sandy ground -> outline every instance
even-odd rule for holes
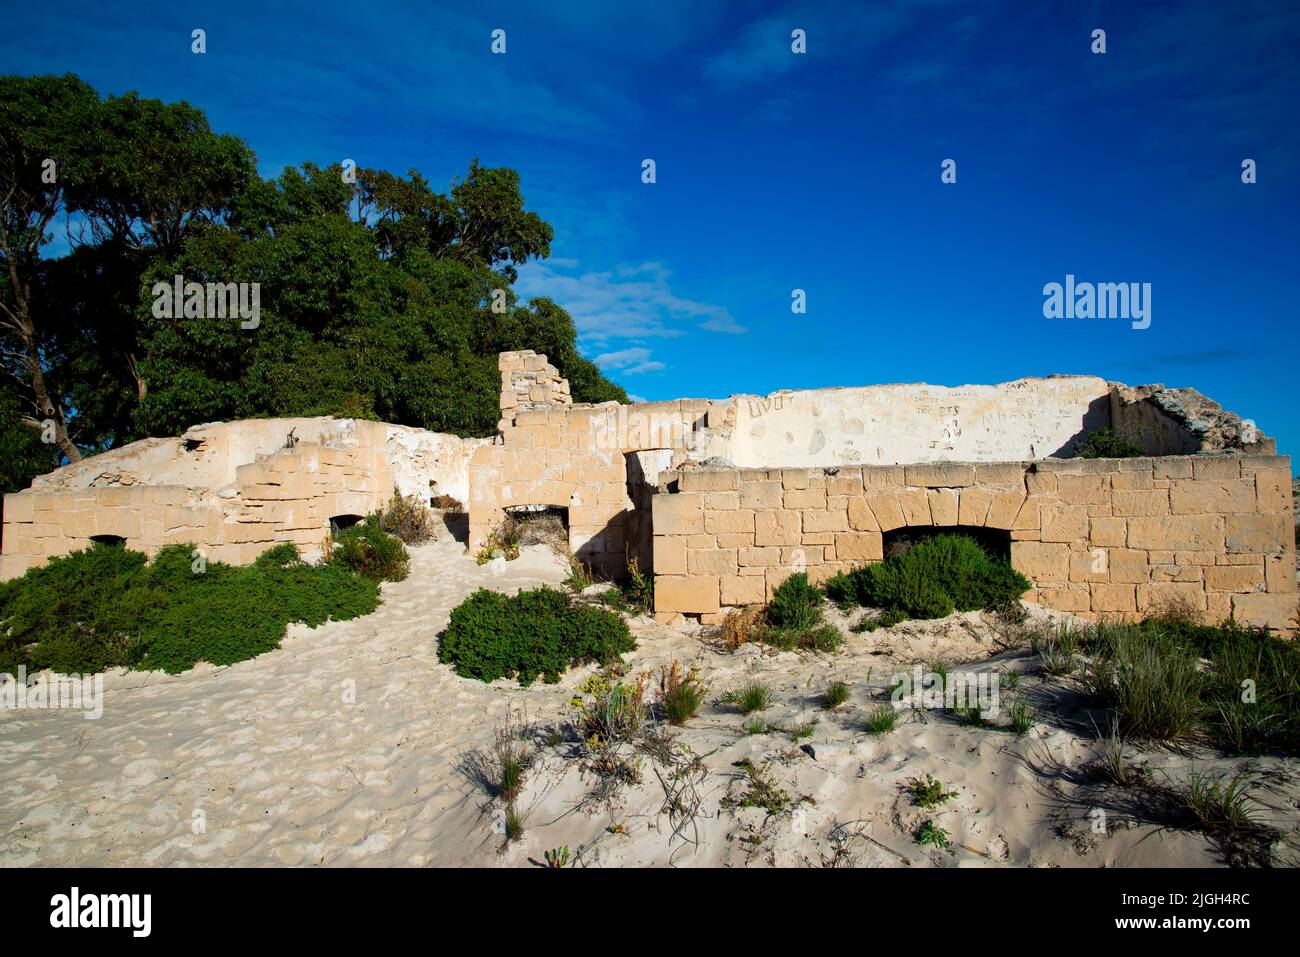
[[[711,689],[707,704],[677,739],[703,758],[697,811],[685,821],[665,813],[665,787],[647,758],[640,779],[610,802],[591,801],[594,776],[583,772],[572,743],[539,744],[518,805],[527,821],[523,838],[507,844],[500,833],[500,806],[464,771],[467,757],[488,746],[509,709],[522,709],[542,728],[563,723],[574,688],[592,669],[571,672],[560,685],[527,688],[460,679],[436,659],[436,638],[454,606],[480,585],[506,591],[564,579],[564,568],[547,548],[535,545],[503,570],[478,565],[445,533],[441,541],[412,550],[412,573],[405,582],[384,585],[381,609],[368,617],[312,630],[294,625],[280,650],[228,668],[204,666],[182,676],[130,672],[107,676],[103,718],[91,721],[72,711],[0,711],[0,865],[435,865],[530,866],[549,849],[568,846],[575,864],[591,866],[841,866],[1199,866],[1225,863],[1224,844],[1195,831],[1165,826],[1130,791],[1101,785],[1083,769],[1095,754],[1091,730],[1060,684],[1038,678],[1026,651],[999,652],[980,612],[852,636],[840,655],[766,654],[752,645],[730,652],[642,617],[631,621],[640,648],[626,658],[631,672],[653,670],[676,659],[698,665]],[[887,699],[884,683],[894,669],[935,657],[1022,672],[1021,693],[1053,716],[1021,738],[1004,729],[963,727],[946,713],[911,712],[890,735],[871,736],[861,726],[866,711]],[[1192,767],[1222,774],[1247,764],[1258,774],[1259,815],[1280,830],[1273,861],[1293,865],[1300,817],[1300,766],[1290,758],[1224,759],[1202,749],[1184,755],[1154,749],[1132,754],[1152,779],[1178,784]],[[717,697],[752,680],[763,680],[775,694],[762,718],[785,726],[816,719],[811,737],[796,741],[785,733],[745,734],[741,715]],[[745,758],[790,799],[777,813],[737,805],[749,786]],[[914,807],[904,782],[930,772],[957,795],[933,811]],[[821,710],[818,693],[834,678],[851,683],[854,698],[834,713]],[[919,846],[912,834],[929,817],[952,835],[948,849]]]

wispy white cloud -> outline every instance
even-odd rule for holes
[[[667,367],[661,362],[650,359],[650,350],[643,347],[635,347],[612,352],[604,353],[596,356],[594,360],[602,370],[616,370],[629,374],[635,374],[662,370]]]
[[[674,338],[700,331],[738,335],[747,331],[725,307],[685,297],[672,289],[670,272],[662,263],[624,264],[606,271],[581,270],[575,261],[554,259],[530,264],[522,268],[515,289],[522,298],[549,297],[572,315],[582,345],[594,349],[605,349],[594,359],[603,368],[628,374],[661,371],[666,364],[651,357],[650,349],[641,344],[644,340]],[[627,342],[625,348],[609,348]]]
[[[657,371],[665,366],[651,358],[648,348],[640,347],[612,350],[607,347],[623,339],[634,343],[647,339],[676,338],[697,330],[738,335],[746,331],[726,307],[681,296],[670,285],[671,272],[660,263],[622,265],[606,271],[581,271],[570,261],[549,260],[522,268],[515,288],[522,298],[549,297],[568,311],[573,318],[581,341],[590,347],[608,349],[602,355],[607,366],[627,372]]]

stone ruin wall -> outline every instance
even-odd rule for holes
[[[987,386],[896,385],[633,404],[523,406],[513,385],[521,369],[553,383],[559,376],[542,355],[504,353],[501,440],[476,452],[471,464],[470,549],[480,549],[511,507],[546,505],[567,508],[571,551],[601,574],[618,575],[632,556],[656,577],[656,613],[666,621],[688,614],[713,623],[729,608],[767,601],[784,577],[805,568],[814,581],[883,556],[883,533],[912,526],[1002,529],[1009,536],[1012,561],[1034,584],[1027,599],[1086,617],[1140,617],[1166,598],[1183,595],[1207,615],[1286,627],[1296,608],[1289,458],[1274,456],[1274,441],[1242,428],[1242,420],[1190,390],[1137,389],[1089,376],[1055,376]],[[1137,437],[1150,457],[1115,460],[1069,459],[1075,440],[1107,424]]]
[[[335,516],[364,516],[384,504],[394,491],[426,498],[445,493],[463,501],[468,498],[468,462],[474,450],[486,442],[363,420],[296,417],[198,425],[179,438],[150,438],[87,459],[37,478],[30,489],[5,496],[0,581],[15,577],[53,557],[86,547],[101,535],[124,539],[129,547],[152,554],[165,545],[194,542],[206,558],[244,565],[277,542],[295,542],[308,558],[317,555]]]
[[[468,505],[470,552],[481,550],[512,508],[563,508],[573,555],[602,575],[621,575],[632,558],[656,578],[656,614],[668,621],[687,614],[715,622],[728,608],[766,601],[783,578],[804,567],[815,582],[851,565],[882,558],[885,533],[913,526],[983,527],[1007,532],[1013,562],[1033,583],[1029,600],[1086,616],[1140,616],[1167,596],[1184,595],[1207,614],[1285,627],[1296,610],[1290,464],[1269,439],[1194,391],[1129,387],[1088,376],[1057,376],[986,386],[895,385],[622,405],[574,405],[566,382],[542,354],[502,353],[501,420],[497,437],[479,441],[361,420],[279,419],[199,425],[178,439],[147,439],[41,476],[26,491],[5,497],[0,578],[8,578],[107,534],[150,553],[167,544],[195,541],[209,558],[246,563],[276,542],[294,541],[309,555],[324,541],[332,517],[372,512],[394,492],[453,496]],[[1149,458],[1091,461],[1069,458],[1074,440],[1104,424],[1138,435]]]
[[[768,601],[779,584],[796,571],[806,571],[814,583],[883,556],[884,533],[905,528],[964,527],[1002,530],[1009,534],[1011,561],[1034,585],[1024,599],[1086,618],[1139,618],[1170,598],[1185,598],[1215,623],[1230,615],[1240,621],[1285,628],[1297,609],[1290,458],[1255,454],[995,463],[941,463],[895,466],[765,469],[697,469],[663,473],[653,507],[656,612],[663,615],[698,614],[705,622],[718,621],[726,608]]]

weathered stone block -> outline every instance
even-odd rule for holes
[[[915,488],[900,491],[897,499],[907,525],[912,526],[933,524],[931,514],[927,490],[922,488]]]
[[[677,535],[700,533],[705,531],[702,494],[678,493],[676,494],[659,494],[652,497],[652,518],[653,528],[656,534]]]
[[[1092,610],[1098,612],[1136,612],[1136,586],[1132,584],[1098,583],[1092,583],[1090,589]]]
[[[1066,544],[1023,541],[1012,541],[1011,546],[1011,562],[1014,567],[1036,584],[1068,581],[1069,573],[1070,549]]]
[[[747,576],[725,576],[720,581],[720,596],[721,604],[725,606],[739,606],[763,603],[766,598],[765,578],[761,577]]]
[[[908,465],[904,467],[906,485],[926,487],[947,487],[951,488],[970,486],[975,483],[975,469],[973,465],[958,463],[925,463],[927,464]]]
[[[755,527],[755,511],[748,509],[738,509],[733,511],[705,512],[705,531],[712,534],[729,533],[753,534]]]
[[[700,492],[733,491],[738,488],[738,473],[734,470],[688,470],[682,472],[679,481],[679,488],[681,492]]]
[[[689,576],[657,575],[655,583],[655,613],[675,612],[688,613],[714,613],[720,609],[720,582],[716,576]]]
[[[1128,543],[1131,548],[1160,549],[1222,550],[1224,541],[1224,519],[1219,516],[1197,515],[1180,516],[1134,517],[1128,519]]]
[[[834,532],[847,531],[849,527],[847,511],[843,510],[828,510],[804,509],[802,513],[802,530],[805,536],[811,532]]]
[[[783,489],[781,481],[757,481],[743,483],[739,489],[740,507],[759,509],[779,509],[783,507]]]
[[[847,507],[847,514],[850,527],[860,531],[879,531],[879,526],[865,498],[850,498]]]
[[[1176,515],[1189,514],[1220,514],[1254,512],[1256,507],[1255,488],[1253,481],[1237,479],[1214,481],[1173,481],[1170,491],[1170,502],[1172,513]]]
[[[1232,600],[1232,615],[1239,623],[1283,630],[1287,629],[1296,613],[1296,602],[1294,593],[1281,594],[1257,593],[1245,595],[1233,595]]]
[[[1264,553],[1273,553],[1284,550],[1284,545],[1294,541],[1289,536],[1294,534],[1285,516],[1272,514],[1254,515],[1231,515],[1226,517],[1226,551],[1233,553],[1253,552]]]
[[[993,492],[988,489],[977,487],[962,488],[959,494],[959,525],[980,526],[985,525],[988,512],[993,500]]]
[[[879,561],[883,559],[883,540],[881,534],[877,532],[837,533],[834,544],[837,562]]]
[[[901,527],[905,525],[905,518],[898,502],[897,492],[893,490],[882,490],[867,494],[866,499],[880,530],[887,531]]]
[[[656,575],[683,575],[687,573],[686,554],[686,538],[678,536],[669,536],[655,535],[653,541],[653,556],[654,568]]]
[[[1096,504],[1108,501],[1110,474],[1059,474],[1057,495],[1064,504],[1071,505]]]
[[[1227,480],[1240,478],[1240,456],[1233,454],[1209,454],[1192,457],[1193,478],[1197,480]]]
[[[1266,590],[1266,585],[1263,565],[1242,565],[1240,566],[1211,566],[1204,569],[1205,587],[1211,591],[1247,593]]]
[[[1086,508],[1079,506],[1045,506],[1041,509],[1042,537],[1043,542],[1070,542],[1087,539],[1091,519]]]
[[[755,546],[783,545],[796,545],[801,543],[801,521],[799,512],[791,511],[781,511],[779,512],[756,512],[755,517]]]
[[[1011,529],[1015,523],[1026,498],[1022,490],[997,491],[992,499],[985,522],[987,527],[1001,529]]]

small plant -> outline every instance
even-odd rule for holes
[[[1100,745],[1095,766],[1100,774],[1108,781],[1121,787],[1128,787],[1136,783],[1135,772],[1127,760],[1125,739],[1120,735],[1117,721],[1113,720],[1108,734],[1100,738]]]
[[[697,667],[693,666],[683,674],[679,660],[674,660],[671,667],[663,666],[660,670],[658,703],[661,710],[670,723],[680,726],[690,719],[696,716],[708,690],[699,675]]]
[[[565,845],[558,848],[545,851],[544,857],[547,868],[552,868],[557,869],[566,867],[570,860],[570,851],[569,846]]]
[[[754,807],[763,809],[770,815],[779,813],[791,805],[791,796],[777,785],[767,770],[754,765],[747,757],[736,764],[745,774],[746,788],[739,798],[730,802],[735,806],[745,808]]]
[[[822,694],[822,707],[826,710],[833,710],[840,707],[849,701],[851,696],[851,688],[846,682],[836,680],[830,683]]]
[[[1013,702],[1009,712],[1011,729],[1018,735],[1022,736],[1026,734],[1038,725],[1039,721],[1036,711],[1026,702],[1020,698],[1016,698]]]
[[[722,640],[725,647],[731,650],[758,639],[765,610],[760,606],[749,606],[751,607],[733,609],[727,613],[722,623]]]
[[[490,532],[483,547],[476,557],[477,564],[482,565],[497,557],[502,557],[507,561],[514,561],[519,557],[523,533],[520,525],[514,517],[508,515],[501,524]]]
[[[395,536],[408,545],[417,544],[437,539],[433,515],[429,507],[423,504],[422,500],[414,495],[403,497],[395,490],[388,504],[378,513],[379,525],[384,532]]]
[[[650,613],[654,607],[654,576],[642,573],[637,559],[633,558],[628,561],[627,568],[627,578],[622,590],[629,604],[643,613]]]
[[[921,826],[915,834],[915,839],[918,845],[931,845],[943,849],[949,848],[950,840],[950,835],[948,831],[936,825],[933,819],[928,819]]]
[[[820,624],[822,617],[821,605],[823,601],[823,595],[809,583],[807,573],[801,572],[790,576],[775,591],[767,613],[768,621],[774,628],[795,632],[807,631]]]
[[[926,809],[938,806],[958,795],[957,791],[945,791],[942,783],[927,772],[924,778],[918,776],[906,782],[906,789],[911,796],[916,806]]]
[[[1081,439],[1075,443],[1075,454],[1081,458],[1125,458],[1143,456],[1142,446],[1126,433],[1118,431],[1108,426],[1104,426],[1088,433]]]
[[[882,734],[892,732],[896,727],[900,718],[900,712],[891,705],[887,704],[882,704],[868,712],[865,721],[865,729],[872,734]]]
[[[374,582],[404,580],[409,573],[409,555],[402,540],[383,531],[378,514],[372,514],[356,525],[340,531],[334,536],[332,547],[325,555],[327,561],[349,568],[362,577]]]
[[[747,715],[767,708],[771,702],[771,691],[769,687],[759,682],[750,682],[737,691],[728,692],[722,696],[722,702],[736,705],[741,714]]]
[[[639,674],[633,684],[624,684],[608,672],[603,672],[590,677],[577,687],[578,694],[572,699],[573,724],[578,734],[591,748],[600,749],[615,743],[630,741],[640,733],[648,718],[645,698],[647,674]]]
[[[575,593],[581,593],[595,583],[595,579],[590,567],[576,558],[570,558],[569,565],[569,573],[563,583]]]
[[[508,842],[518,841],[525,833],[526,815],[518,809],[514,804],[506,806],[504,817],[505,836]]]
[[[1252,805],[1258,803],[1249,795],[1250,774],[1242,770],[1225,780],[1212,774],[1194,771],[1189,774],[1187,785],[1181,796],[1183,803],[1204,829],[1211,830],[1230,830],[1247,829],[1256,826]]]

